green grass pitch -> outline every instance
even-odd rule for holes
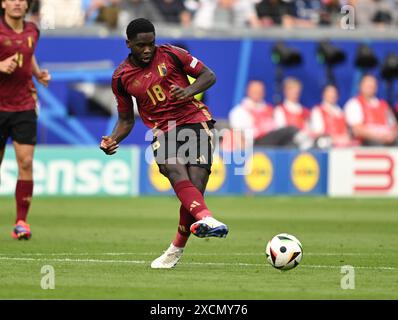
[[[200,239],[191,237],[182,259],[175,269],[167,270],[150,270],[150,262],[166,249],[176,233],[179,203],[173,197],[105,198],[34,198],[29,219],[33,234],[31,241],[15,241],[10,237],[14,216],[14,200],[10,197],[2,197],[0,203],[0,299],[398,299],[398,199],[331,199],[320,197],[208,197],[207,201],[215,216],[229,225],[230,233],[226,239]],[[267,265],[264,254],[266,242],[274,235],[283,232],[291,233],[301,240],[304,250],[303,262],[295,269],[283,273]],[[55,290],[43,290],[40,285],[42,277],[41,268],[45,265],[52,265],[55,271]],[[355,271],[355,290],[343,290],[340,285],[343,275],[340,268],[345,265],[352,265]]]

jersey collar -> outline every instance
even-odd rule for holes
[[[26,27],[26,22],[24,19],[23,24],[23,31],[20,33],[16,32],[7,22],[6,23],[5,16],[3,15],[0,20],[2,24],[4,24],[5,27],[10,30],[16,34],[20,34],[24,32]]]

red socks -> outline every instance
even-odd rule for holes
[[[207,216],[212,216],[211,212],[208,209],[204,201],[204,197],[196,187],[188,180],[184,180],[176,183],[174,187],[175,192],[182,204],[180,208],[180,217],[178,231],[172,245],[182,248],[185,247],[187,241],[190,235],[190,227],[195,221],[200,220]]]
[[[186,243],[187,242],[190,235],[190,225],[196,221],[194,217],[181,205],[180,210],[180,217],[178,229],[175,240],[173,241],[173,245],[181,248],[185,247]]]
[[[212,216],[211,212],[208,209],[205,203],[203,195],[200,192],[189,180],[184,180],[176,183],[174,187],[175,192],[177,196],[181,202],[182,206],[196,219],[194,220],[200,220],[207,216]]]
[[[16,200],[17,214],[16,221],[17,223],[20,219],[26,222],[26,219],[30,205],[33,191],[33,181],[22,180],[18,180],[16,186],[15,196]]]

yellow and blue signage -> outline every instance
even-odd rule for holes
[[[224,191],[225,192],[226,192],[225,185],[226,185],[227,173],[226,165],[223,163],[223,159],[217,154],[215,154],[213,158],[213,162],[211,170],[212,171],[207,185],[206,192],[211,193],[215,193]]]
[[[251,193],[270,193],[274,192],[274,175],[273,152],[266,153],[257,151],[252,154],[252,156],[248,157],[245,168],[246,173],[243,177],[245,184],[246,188],[246,192]]]
[[[291,167],[291,180],[295,188],[300,192],[307,193],[313,191],[319,181],[320,177],[320,170],[318,162],[316,158],[312,154],[308,153],[303,153],[296,156],[292,162]]]
[[[234,163],[230,164],[231,160],[237,158],[230,154],[215,154],[212,169],[207,188],[206,193],[218,195],[229,194],[290,195],[321,194],[327,194],[327,167],[328,153],[320,151],[301,152],[296,150],[282,150],[258,148],[251,154],[245,156],[239,165]],[[174,194],[172,187],[166,178],[160,174],[157,164],[153,161],[148,165],[144,156],[145,152],[141,152],[140,189],[140,194]]]

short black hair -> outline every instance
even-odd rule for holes
[[[155,35],[155,28],[153,24],[148,20],[144,18],[138,18],[136,19],[131,21],[128,26],[126,30],[127,37],[129,40],[134,38],[136,37],[138,33],[146,33],[153,32]]]

